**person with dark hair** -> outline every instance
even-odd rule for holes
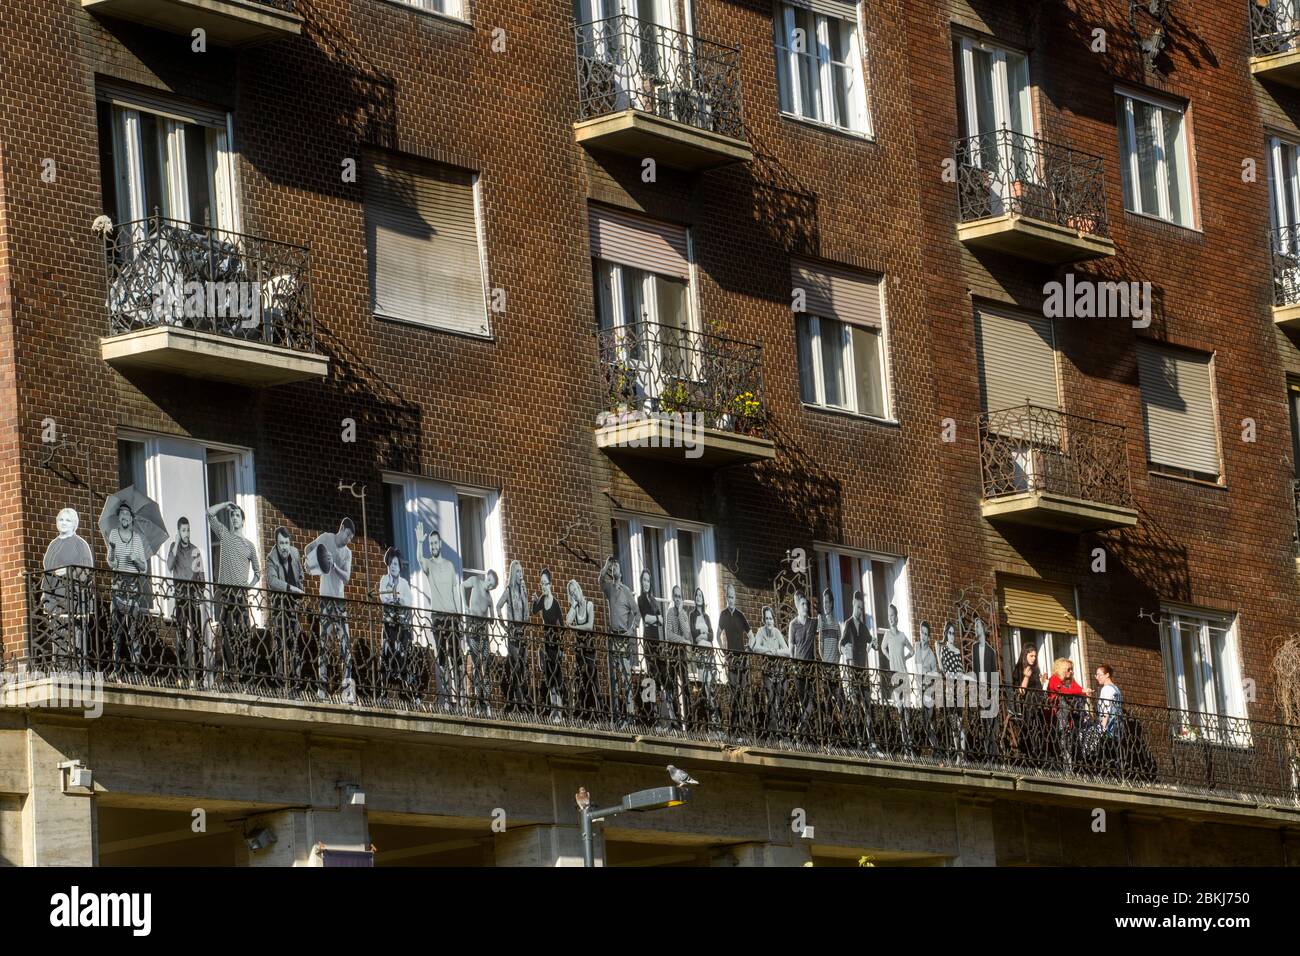
[[[726,651],[727,679],[730,701],[728,720],[728,729],[734,734],[748,721],[753,703],[749,685],[749,663],[747,655],[747,642],[751,636],[752,628],[742,611],[738,610],[735,584],[728,583],[724,590],[726,605],[720,613],[718,625],[719,637]]]
[[[134,526],[134,512],[124,501],[117,510],[118,526],[111,529],[107,538],[109,568],[113,571],[111,604],[112,610],[113,653],[115,663],[125,660],[138,664],[142,656],[143,631],[148,607],[147,586],[148,562],[144,537]]]
[[[200,650],[204,648],[205,615],[203,598],[204,586],[204,571],[202,553],[191,539],[192,530],[188,517],[180,517],[177,522],[176,538],[169,545],[165,560],[165,566],[173,587],[174,609],[173,614],[176,630],[176,647],[179,670],[177,683],[194,687],[197,683]]]
[[[866,615],[865,598],[861,590],[855,590],[852,596],[852,609],[850,618],[844,622],[840,642],[841,659],[847,663],[842,670],[847,687],[846,708],[851,718],[849,722],[852,731],[860,732],[868,749],[874,753],[879,750],[874,738],[874,726],[876,695],[872,685],[879,675],[870,668],[869,652],[873,646],[874,640]]]
[[[266,558],[266,578],[269,591],[274,633],[279,637],[281,664],[287,689],[295,690],[302,679],[302,664],[299,612],[302,597],[305,593],[305,580],[300,552],[292,544],[290,533],[283,525],[275,529],[274,546]]]
[[[416,526],[417,553],[418,561],[428,586],[435,641],[436,691],[441,706],[445,709],[454,709],[462,693],[461,679],[464,672],[460,646],[460,618],[463,608],[463,597],[461,581],[453,562],[443,554],[444,544],[439,528],[432,524],[427,530],[421,521]]]
[[[1038,653],[1034,643],[1025,640],[1015,665],[1012,669],[1008,700],[1006,704],[1007,715],[1008,745],[1012,750],[1031,760],[1040,760],[1047,749],[1047,723],[1044,717],[1043,679],[1037,662]]]
[[[793,671],[793,697],[798,707],[798,729],[800,734],[807,734],[809,730],[809,719],[813,704],[813,676],[810,672],[816,653],[815,622],[809,616],[808,599],[803,593],[796,593],[794,597],[796,612],[788,625],[787,640],[791,654],[790,666]]]
[[[621,562],[610,554],[601,570],[598,579],[607,601],[607,618],[610,630],[608,653],[608,665],[611,699],[620,727],[626,727],[636,713],[636,687],[633,678],[633,660],[635,652],[635,638],[640,618],[638,603],[631,589],[623,583]]]
[[[654,696],[652,703],[653,717],[656,724],[662,724],[662,711],[665,705],[663,697],[667,680],[667,662],[662,638],[664,622],[659,599],[652,593],[653,579],[649,569],[643,569],[640,574],[637,604],[642,624],[643,649],[646,671]]]
[[[935,717],[935,688],[940,678],[938,661],[931,642],[931,629],[928,621],[921,621],[912,660],[915,665],[914,678],[916,684],[911,699],[914,706],[920,706],[920,741],[935,751],[940,748]]]
[[[574,712],[583,719],[595,719],[600,713],[597,672],[596,653],[593,634],[595,613],[593,602],[586,598],[577,579],[571,579],[566,586],[569,608],[565,620],[566,626],[573,632],[574,648]]]
[[[227,501],[211,506],[208,511],[208,523],[219,550],[214,593],[219,612],[223,664],[228,681],[234,676],[251,677],[253,650],[251,646],[252,630],[248,589],[258,583],[261,572],[255,544],[243,535],[245,512],[233,502]],[[223,514],[230,527],[220,519]]]
[[[665,682],[662,688],[664,702],[668,709],[667,717],[671,725],[685,730],[686,703],[682,698],[689,698],[690,690],[687,673],[687,658],[688,648],[692,641],[690,619],[683,605],[683,595],[680,585],[674,585],[670,593],[671,603],[665,612],[664,640],[661,650],[665,660]]]
[[[1111,665],[1103,663],[1097,666],[1094,676],[1099,687],[1097,706],[1097,725],[1104,739],[1117,741],[1122,733],[1123,711],[1123,698],[1122,693],[1114,677],[1114,670]]]
[[[409,674],[407,670],[413,638],[411,623],[412,594],[408,583],[402,575],[402,555],[399,549],[389,546],[384,555],[385,575],[380,579],[378,593],[383,608],[381,650],[384,692],[391,692],[394,686],[409,686]]]
[[[688,652],[691,656],[690,679],[701,687],[700,700],[705,712],[704,724],[706,733],[713,733],[719,730],[719,716],[716,689],[717,678],[716,651],[712,624],[708,614],[703,589],[696,587],[693,596],[693,607],[689,616],[689,625],[693,645]]]
[[[897,716],[899,723],[899,732],[905,749],[909,754],[912,749],[912,728],[907,704],[912,688],[912,682],[908,661],[915,655],[909,637],[899,626],[899,615],[895,605],[888,605],[888,626],[880,640],[883,654],[882,669],[882,690],[888,693],[888,699]]]
[[[943,630],[943,641],[939,646],[938,657],[944,680],[944,722],[947,746],[951,752],[955,753],[959,761],[964,760],[966,738],[964,722],[964,702],[967,697],[965,683],[958,685],[969,680],[963,669],[961,652],[956,642],[956,625],[951,621],[946,621]],[[963,693],[959,702],[957,691],[961,685]]]
[[[357,698],[353,676],[345,591],[353,570],[353,555],[349,545],[355,535],[355,526],[351,519],[344,517],[337,533],[323,535],[308,549],[304,560],[306,573],[318,576],[320,599],[320,627],[317,667],[318,682],[317,698],[323,700],[328,697],[329,659],[334,647],[338,647],[342,673],[342,695],[345,702],[354,704]]]
[[[543,644],[541,652],[541,668],[552,720],[558,722],[562,720],[564,706],[562,658],[562,627],[565,615],[553,591],[553,578],[549,568],[543,568],[540,574],[541,595],[533,593],[531,609],[533,614],[539,614],[543,624]]]

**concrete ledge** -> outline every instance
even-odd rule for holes
[[[1077,533],[1082,532],[1135,526],[1139,518],[1136,510],[1036,491],[1001,497],[980,503],[982,516],[988,520],[1019,524]]]
[[[911,790],[928,790],[997,799],[1088,807],[1148,808],[1169,816],[1266,826],[1300,826],[1300,805],[1267,803],[1244,795],[1176,791],[1169,787],[1131,788],[1004,769],[980,769],[962,766],[863,758],[657,737],[648,735],[435,714],[404,714],[316,701],[280,701],[247,695],[222,696],[198,691],[105,686],[103,696],[103,717],[140,719],[268,732],[308,734],[312,740],[412,743],[538,754],[551,758],[614,759],[660,767],[669,762],[777,778],[803,778]],[[20,687],[28,714],[41,720],[83,724],[93,732],[96,722],[73,712],[41,707],[42,695],[57,703],[57,682],[46,678],[9,685],[0,697],[2,707]]]
[[[638,158],[650,158],[676,168],[694,171],[753,160],[753,151],[747,142],[649,113],[628,109],[574,123],[575,142],[585,147],[594,147]]]
[[[1254,56],[1250,58],[1250,68],[1252,75],[1289,86],[1300,86],[1300,49],[1262,56]]]
[[[197,28],[204,28],[210,41],[223,46],[243,46],[298,35],[302,32],[303,17],[253,0],[81,0],[82,7],[93,14],[129,21],[188,36]]]
[[[1113,241],[1082,231],[1017,214],[1006,214],[958,224],[957,238],[968,246],[996,251],[1050,265],[1060,265],[1114,256],[1117,250]]]
[[[185,376],[257,387],[273,386],[327,377],[329,368],[329,358],[319,354],[302,352],[253,340],[246,340],[172,326],[159,326],[101,339],[101,355],[104,361],[121,370],[144,370],[168,372]]]
[[[1273,306],[1272,313],[1275,325],[1287,329],[1300,330],[1300,303],[1282,306]]]
[[[595,431],[597,447],[611,455],[616,454],[705,467],[720,467],[776,458],[775,443],[770,440],[712,428],[701,428],[698,433],[683,426],[677,426],[670,420],[651,417],[598,427]],[[683,447],[683,438],[699,442],[693,447]]]

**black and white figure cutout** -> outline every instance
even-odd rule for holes
[[[281,663],[289,686],[296,688],[303,677],[302,668],[303,650],[300,632],[299,610],[306,583],[301,555],[292,542],[290,532],[283,525],[275,530],[273,547],[266,557],[266,575],[267,589],[271,592],[272,628],[279,642]]]
[[[94,601],[93,590],[89,585],[94,564],[93,552],[89,543],[78,534],[80,518],[76,510],[69,507],[61,510],[56,519],[58,534],[47,547],[43,562],[42,609],[53,619],[52,638],[54,645],[51,650],[55,657],[76,660],[87,653],[87,625]]]
[[[493,684],[492,677],[495,670],[495,662],[491,645],[491,620],[493,616],[493,605],[491,593],[498,585],[497,572],[488,569],[485,574],[469,573],[464,577],[468,592],[466,611],[467,617],[467,643],[469,659],[471,689],[476,711],[480,713],[490,713],[489,700]]]
[[[835,615],[834,598],[830,588],[825,588],[821,596],[821,605],[817,618],[817,626],[819,658],[822,662],[836,664],[840,661],[841,626]]]
[[[241,507],[229,501],[212,505],[208,511],[208,524],[218,555],[215,570],[214,594],[218,609],[222,661],[227,672],[251,674],[255,666],[255,634],[251,614],[248,589],[260,582],[261,572],[256,545],[244,535],[245,513]]]
[[[437,524],[427,527],[420,521],[416,526],[417,558],[419,566],[426,576],[430,594],[430,608],[437,614],[457,614],[461,612],[461,586],[455,563],[443,554],[443,540]]]
[[[636,713],[636,687],[633,677],[636,633],[641,617],[637,599],[632,590],[623,582],[621,562],[611,554],[606,559],[598,575],[598,580],[607,602],[607,624],[612,635],[609,642],[608,676],[611,696],[616,712],[619,727],[626,728]]]
[[[524,636],[530,613],[531,606],[528,600],[523,568],[518,560],[511,560],[507,570],[505,590],[496,605],[496,612],[507,624],[506,673],[506,711],[513,712],[524,710],[527,706],[526,666]]]
[[[115,662],[129,661],[138,665],[142,656],[144,632],[148,625],[148,613],[153,600],[148,576],[148,562],[169,537],[158,504],[131,486],[107,497],[98,525],[107,545],[107,562],[112,573],[112,643]]]
[[[356,535],[355,525],[351,518],[346,517],[341,521],[338,532],[322,534],[308,546],[304,562],[306,572],[318,577],[320,598],[320,633],[318,651],[318,699],[326,699],[331,658],[337,653],[341,668],[342,693],[345,703],[355,703],[356,698],[352,671],[345,591],[353,569],[353,555],[349,545]]]
[[[547,568],[543,568],[539,577],[540,595],[534,592],[530,605],[532,613],[540,616],[543,627],[543,636],[541,658],[544,684],[551,709],[551,718],[557,721],[561,719],[564,705],[562,679],[561,632],[564,616],[559,600],[554,593],[552,572]]]
[[[175,538],[168,544],[164,565],[167,575],[173,582],[173,617],[177,630],[176,637],[177,653],[182,681],[192,687],[197,685],[201,666],[205,674],[210,666],[208,645],[206,640],[208,617],[205,595],[205,573],[202,553],[192,539],[192,528],[188,517],[182,516],[177,521]]]
[[[389,547],[384,555],[385,574],[381,577],[378,588],[378,596],[383,608],[381,648],[381,660],[385,690],[403,689],[403,676],[409,674],[412,642],[412,609],[413,599],[410,586],[403,574],[403,556],[397,548]]]

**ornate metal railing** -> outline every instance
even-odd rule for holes
[[[1275,306],[1280,307],[1300,304],[1300,227],[1291,226],[1274,230],[1270,234],[1270,243],[1273,285],[1273,301]]]
[[[625,14],[601,20],[574,24],[580,119],[589,119],[629,109],[640,111],[741,140],[746,138],[742,114],[739,49],[712,42]]]
[[[960,221],[966,222],[1008,214],[1016,214],[1070,228],[1078,232],[1104,238],[1109,236],[1103,159],[1003,128],[997,131],[957,140],[955,146],[959,192]]]
[[[114,226],[106,236],[107,302],[111,335],[162,326],[182,327],[309,352],[316,352],[313,324],[310,255],[308,248],[155,216]]]
[[[1044,492],[1112,506],[1129,508],[1133,507],[1124,427],[1033,405],[1027,405],[988,413],[979,418],[984,500],[1029,492]]]
[[[1250,19],[1251,37],[1251,52],[1254,57],[1294,51],[1300,43],[1300,0],[1247,0]]]
[[[600,330],[596,333],[605,388],[605,423],[639,419],[647,414],[693,415],[695,425],[765,438],[767,423],[762,370],[762,346],[657,323],[642,322]]]
[[[916,675],[849,666],[857,649],[845,649],[840,662],[801,660],[556,626],[438,614],[377,603],[229,588],[80,568],[28,575],[27,654],[7,662],[7,682],[68,675],[102,677],[108,684],[185,688],[214,695],[248,694],[284,700],[323,699],[391,712],[452,714],[467,718],[645,734],[845,756],[1013,770],[1134,787],[1163,787],[1293,803],[1299,794],[1300,727],[1125,703],[1115,711],[1094,700],[999,687],[996,673],[981,681],[974,674]]]
[[[1293,479],[1293,513],[1295,517],[1296,525],[1294,536],[1297,555],[1300,555],[1300,479]]]

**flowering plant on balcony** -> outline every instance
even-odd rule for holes
[[[766,417],[766,411],[760,399],[751,391],[745,391],[736,395],[732,400],[730,410],[737,431],[743,433],[751,433],[762,426]]]
[[[692,411],[693,402],[686,381],[678,379],[669,384],[661,393],[659,397],[659,410],[666,413],[675,413]]]

